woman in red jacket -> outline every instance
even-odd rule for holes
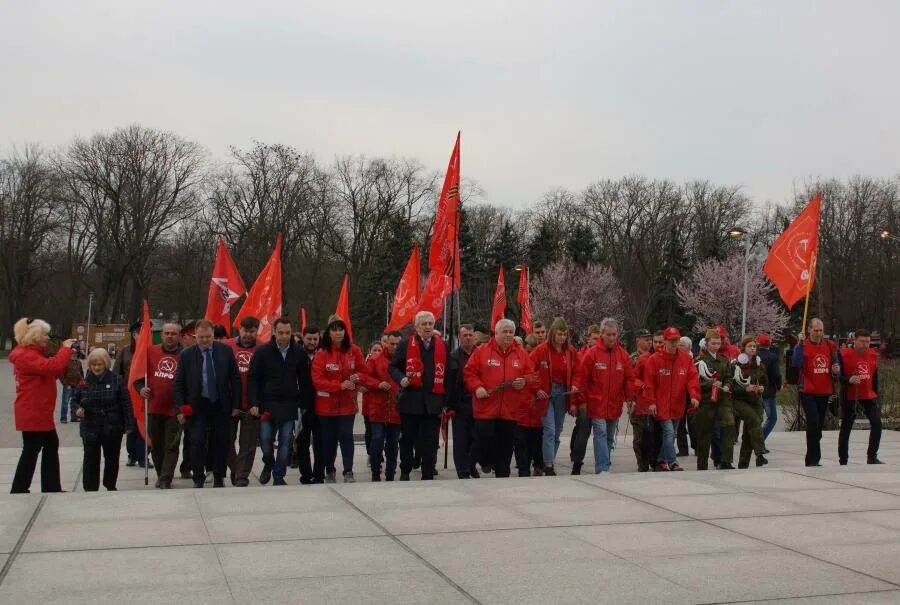
[[[326,483],[334,483],[336,473],[335,462],[339,443],[342,455],[344,483],[356,482],[353,473],[353,458],[354,454],[353,423],[358,410],[357,398],[365,366],[365,360],[360,350],[347,335],[345,322],[338,315],[332,315],[322,339],[322,343],[313,361],[312,378],[316,391],[315,412],[320,421],[323,444],[323,453],[327,470]]]
[[[482,467],[486,469],[493,466],[496,477],[509,477],[511,460],[516,436],[516,428],[523,407],[527,406],[534,396],[534,366],[528,354],[514,341],[515,325],[511,320],[504,319],[497,322],[494,337],[486,344],[475,349],[464,369],[464,380],[466,388],[474,394],[473,409]]]
[[[54,422],[54,413],[57,393],[56,382],[68,363],[73,353],[73,339],[66,340],[58,352],[51,358],[47,358],[45,350],[49,341],[50,325],[41,319],[22,318],[14,326],[14,335],[18,344],[8,357],[13,366],[16,384],[15,415],[16,430],[22,432],[23,448],[12,484],[11,493],[29,493],[39,453],[41,456],[41,492],[62,492],[58,452],[59,441]]]

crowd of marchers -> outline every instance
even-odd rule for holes
[[[177,473],[201,489],[211,476],[213,487],[248,487],[258,450],[262,453],[261,484],[287,485],[289,468],[299,468],[300,485],[337,482],[339,449],[341,480],[354,483],[355,419],[360,411],[365,419],[365,448],[372,482],[435,478],[442,426],[451,434],[454,466],[459,479],[511,476],[513,463],[519,477],[554,476],[567,415],[574,423],[569,446],[572,475],[582,474],[588,443],[592,438],[595,473],[609,472],[623,410],[627,413],[637,471],[679,471],[693,448],[698,470],[744,468],[767,465],[766,440],[776,423],[775,392],[782,387],[778,350],[768,335],[744,335],[733,344],[722,326],[708,330],[697,347],[676,328],[637,332],[631,353],[621,341],[619,323],[610,317],[588,328],[583,349],[577,349],[564,319],[533,323],[533,334],[521,340],[511,319],[497,321],[492,336],[476,332],[470,324],[461,324],[453,350],[435,330],[434,315],[419,311],[410,335],[388,331],[364,353],[351,339],[345,320],[333,314],[323,330],[309,324],[298,330],[286,317],[273,322],[271,339],[258,342],[259,320],[243,318],[236,338],[226,338],[225,330],[203,319],[186,330],[173,322],[163,326],[161,343],[150,348],[147,378],[133,385],[146,403],[150,459],[144,459],[145,445],[138,429],[127,384],[132,350],[125,349],[114,364],[102,347],[88,352],[85,372],[74,340],[50,353],[50,326],[41,319],[23,318],[13,326],[17,345],[9,356],[16,378],[15,423],[24,443],[10,491],[27,494],[40,456],[42,492],[62,492],[55,416],[58,380],[64,383],[59,420],[78,423],[84,446],[82,481],[84,491],[115,490],[124,435],[130,464],[154,467],[158,489],[170,489]],[[789,355],[806,424],[806,466],[820,466],[822,429],[828,405],[838,397],[840,410],[839,464],[847,464],[849,436],[859,408],[871,422],[867,462],[876,465],[881,432],[876,354],[868,330],[857,330],[846,347],[824,337],[823,322],[814,318]],[[734,448],[740,434],[740,448],[735,462]],[[623,458],[618,468],[633,469]]]

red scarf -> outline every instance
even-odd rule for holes
[[[419,338],[414,334],[409,340],[407,348],[406,361],[406,374],[411,387],[423,387],[423,371],[424,367],[420,349]],[[432,392],[436,394],[444,394],[444,380],[446,365],[446,348],[441,338],[434,334],[432,341],[434,348],[434,384]]]

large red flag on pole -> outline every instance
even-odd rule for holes
[[[818,246],[819,224],[821,201],[821,194],[817,194],[812,200],[773,244],[764,265],[765,273],[777,288],[782,299],[789,308],[793,307],[801,298],[807,298],[815,279],[815,268]]]
[[[419,301],[420,283],[420,258],[418,244],[416,243],[397,287],[393,301],[391,319],[384,331],[398,330],[408,323],[413,321]]]
[[[142,437],[147,441],[145,410],[145,401],[133,384],[138,381],[146,381],[148,370],[149,350],[152,345],[152,327],[148,302],[144,299],[143,306],[143,314],[141,322],[141,329],[133,351],[128,378],[128,389],[138,430]]]
[[[518,290],[517,299],[520,306],[521,314],[520,326],[527,336],[532,333],[532,322],[530,306],[530,296],[529,289],[528,270],[526,266],[522,265],[520,271],[519,289]]]
[[[433,224],[431,245],[429,251],[429,275],[419,301],[418,310],[426,310],[432,312],[437,320],[442,315],[444,299],[461,284],[458,235],[459,228],[460,134],[459,132],[448,165]]]
[[[224,239],[220,236],[218,242],[217,252],[210,283],[205,318],[215,324],[226,326],[230,325],[230,311],[233,304],[246,293],[246,287],[234,262],[225,244]]]
[[[492,332],[497,322],[505,317],[506,304],[506,300],[503,265],[501,263],[498,277],[497,284],[493,302],[490,328]]]
[[[337,303],[335,314],[343,320],[346,326],[347,334],[351,341],[353,340],[350,316],[349,289],[349,275],[345,274],[340,294]]]
[[[282,277],[281,258],[282,236],[279,232],[272,254],[250,290],[244,303],[236,317],[233,326],[238,328],[242,319],[249,316],[256,317],[260,323],[257,339],[263,343],[271,337],[272,324],[282,315]]]

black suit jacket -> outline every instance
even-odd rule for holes
[[[440,414],[445,404],[445,396],[432,393],[435,372],[434,355],[435,345],[426,350],[420,337],[415,333],[409,337],[419,339],[420,351],[423,365],[422,380],[422,387],[408,387],[400,391],[397,406],[397,410],[402,414]],[[409,339],[401,341],[391,360],[389,371],[392,378],[399,383],[406,377],[406,359]]]
[[[275,421],[280,422],[298,419],[298,408],[309,409],[314,403],[314,390],[311,379],[309,358],[301,345],[293,343],[289,345],[287,355],[283,358],[274,340],[258,348],[252,357],[248,379],[248,401],[251,406],[260,406],[264,410],[268,410]]]
[[[227,345],[213,341],[212,351],[218,398],[218,405],[223,412],[230,414],[232,409],[240,409],[242,394],[241,381],[237,364],[232,349]],[[181,352],[174,385],[174,399],[176,414],[182,404],[197,406],[202,396],[202,377],[203,365],[202,354],[198,345],[194,345]]]

